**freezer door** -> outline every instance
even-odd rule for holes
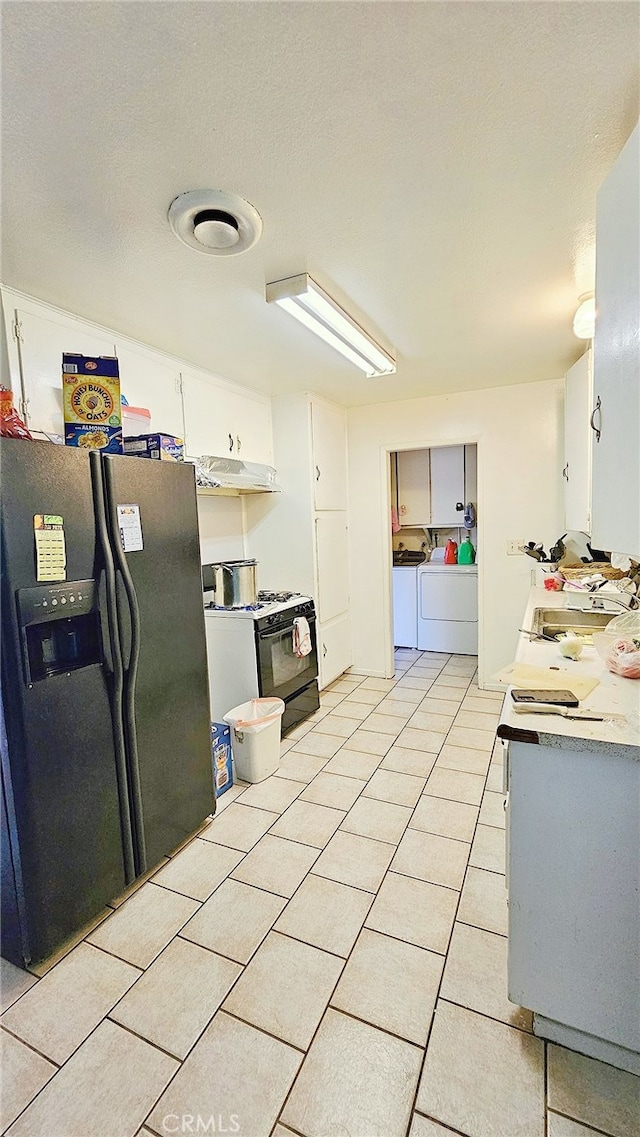
[[[124,852],[110,700],[108,640],[97,613],[96,573],[100,579],[100,558],[96,540],[88,453],[46,443],[1,439],[0,446],[2,509],[2,706],[5,730],[1,735],[3,800],[8,836],[2,843],[3,917],[2,954],[17,963],[44,958],[99,913],[125,886]],[[42,562],[37,573],[33,517],[47,514],[62,517],[66,554],[66,583],[38,580],[47,573]],[[85,589],[70,587],[71,581],[95,589],[96,601],[86,602]],[[81,593],[80,616],[71,616]],[[20,908],[21,926],[14,917]],[[67,613],[53,619],[51,612]]]
[[[194,470],[192,465],[132,457],[103,457],[112,545],[119,573],[118,604],[125,672],[124,711],[128,756],[134,799],[138,786],[140,798],[133,811],[143,832],[138,832],[138,873],[152,867],[197,829],[214,808],[209,702],[203,600]]]

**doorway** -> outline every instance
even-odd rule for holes
[[[474,441],[387,450],[385,468],[389,498],[390,531],[388,537],[390,619],[388,649],[390,666],[394,658],[394,651],[416,654],[425,651],[440,655],[466,656],[470,662],[481,655],[481,625],[478,584],[482,561],[479,551],[481,512],[478,505],[478,443]]]

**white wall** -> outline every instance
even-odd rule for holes
[[[242,502],[241,497],[223,496],[210,496],[198,495],[198,515],[202,564],[228,559],[241,559],[245,556],[244,545],[244,532]]]
[[[524,556],[506,556],[506,540],[519,538],[541,540],[547,549],[562,533],[563,514],[561,472],[563,379],[355,408],[348,411],[348,429],[353,640],[355,669],[382,675],[391,675],[392,655],[390,581],[391,576],[388,451],[439,445],[478,442],[478,515],[480,640],[484,643],[484,663],[479,682],[486,683],[494,672],[511,661],[530,584],[533,561]]]

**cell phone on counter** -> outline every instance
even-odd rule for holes
[[[520,704],[541,703],[551,705],[566,707],[576,707],[580,704],[578,699],[570,690],[555,690],[533,689],[529,690],[521,689],[512,689],[511,694],[512,698],[515,703]]]

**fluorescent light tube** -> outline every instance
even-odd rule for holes
[[[267,285],[266,294],[267,301],[276,303],[370,377],[394,373],[396,369],[395,360],[376,344],[366,332],[361,328],[306,274],[301,275]]]

